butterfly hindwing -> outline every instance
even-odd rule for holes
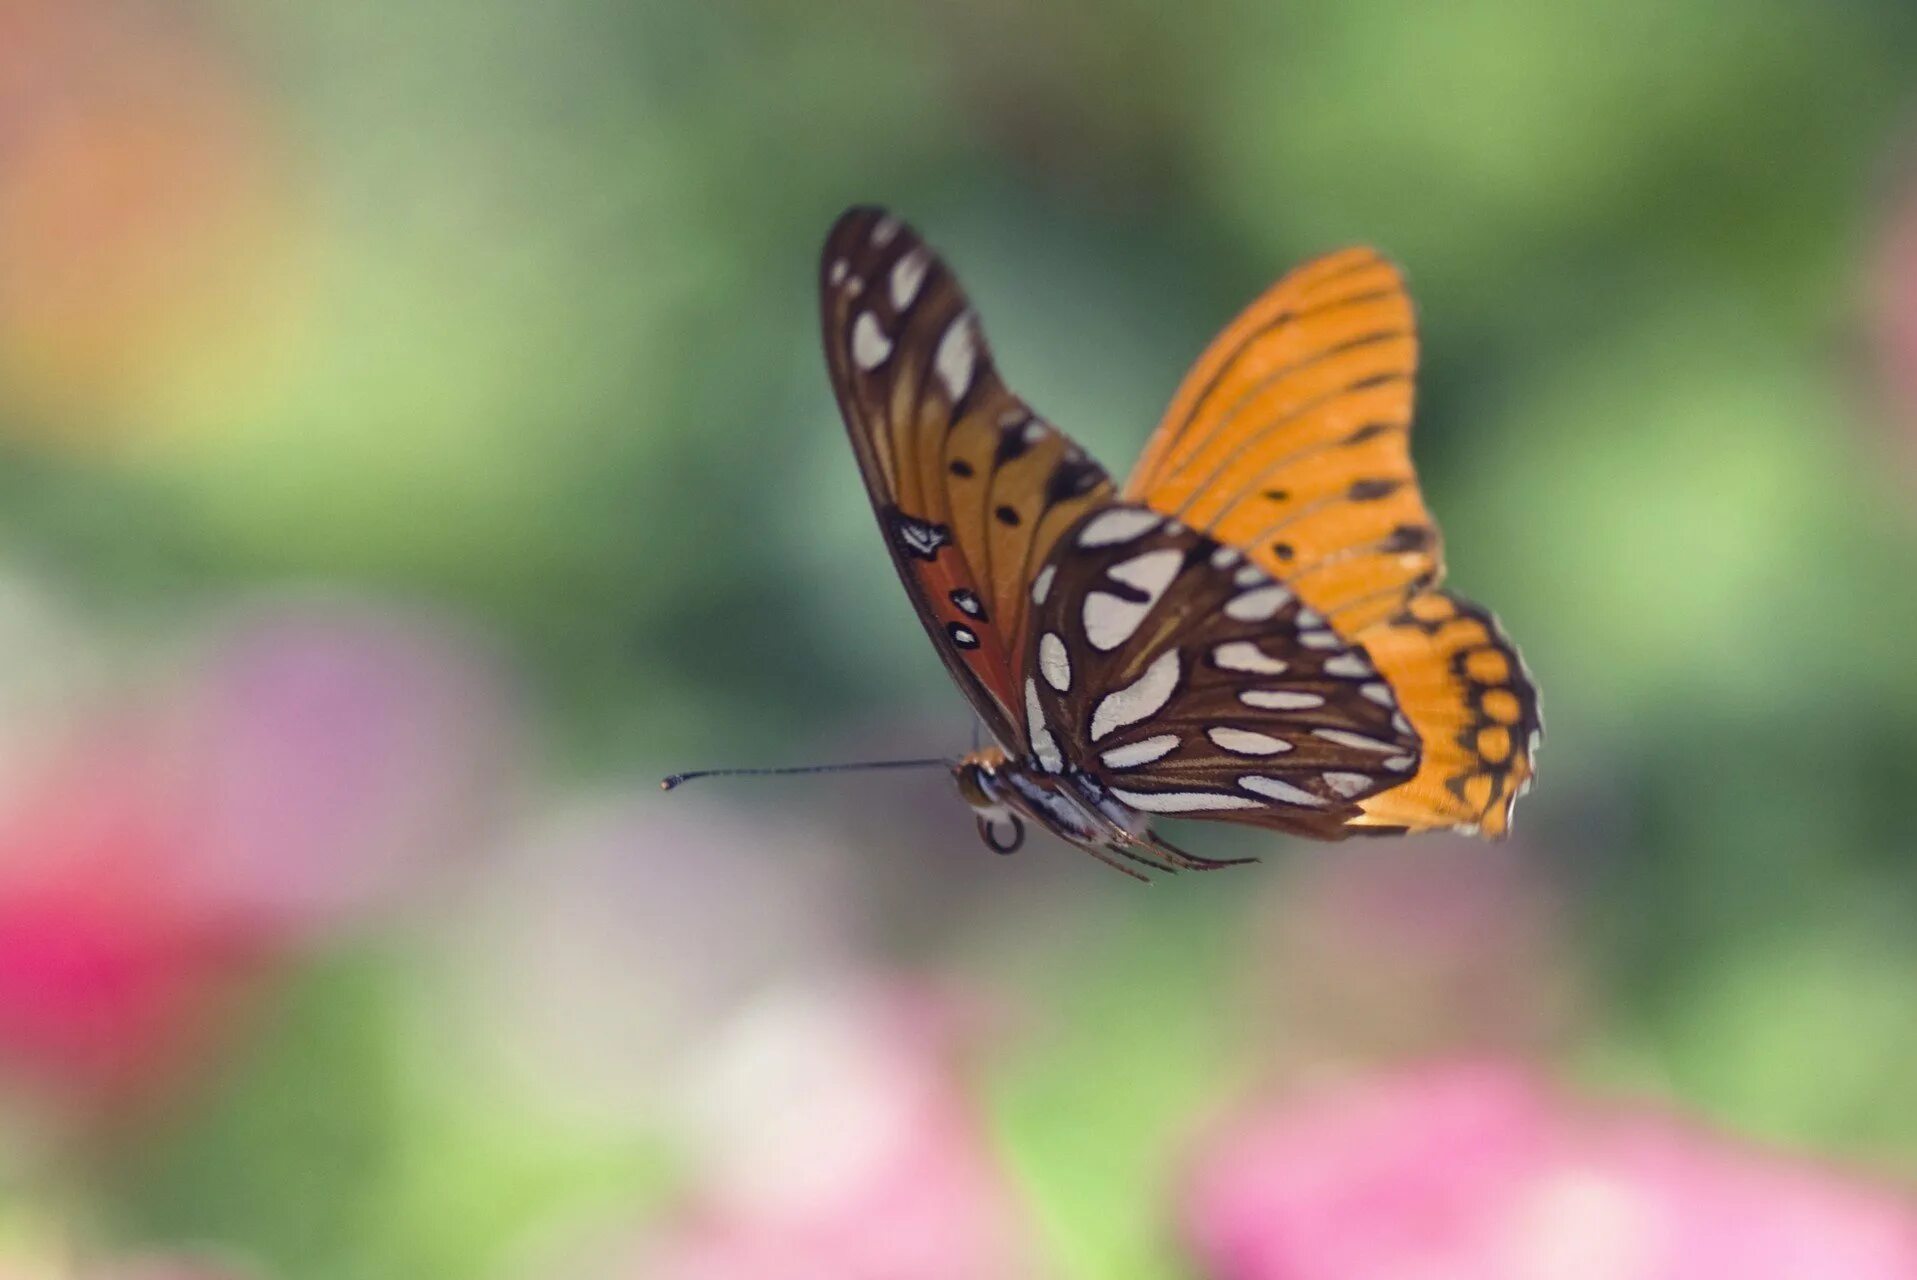
[[[1520,655],[1489,612],[1448,592],[1430,591],[1416,597],[1399,613],[1362,633],[1367,652],[1392,685],[1425,746],[1419,771],[1404,786],[1366,799],[1358,825],[1393,830],[1417,830],[1440,826],[1464,828],[1498,839],[1508,833],[1514,801],[1529,788],[1542,729],[1538,693]]]
[[[1273,286],[1223,331],[1189,372],[1126,486],[1127,497],[1168,513],[1236,547],[1326,616],[1332,629],[1375,661],[1424,745],[1419,770],[1406,784],[1363,800],[1355,824],[1370,831],[1452,827],[1504,835],[1513,801],[1529,782],[1540,729],[1536,691],[1518,655],[1488,612],[1437,589],[1443,575],[1441,538],[1419,492],[1409,447],[1417,348],[1414,312],[1399,271],[1371,249],[1351,248],[1305,263]]]
[[[1328,839],[1344,836],[1361,800],[1400,783],[1415,770],[1420,746],[1384,680],[1360,651],[1342,641],[1317,612],[1237,551],[1149,508],[1117,503],[1087,515],[1060,541],[1034,584],[1036,603],[1023,661],[1025,732],[1042,769],[1074,768],[1097,777],[1118,800],[1137,811],[1249,822]]]
[[[1086,511],[1111,500],[1113,487],[1105,471],[1010,392],[999,377],[976,315],[949,269],[909,227],[879,209],[855,208],[841,217],[828,237],[821,259],[820,292],[824,342],[831,377],[862,473],[895,565],[939,654],[994,735],[1007,746],[1022,745],[1023,718],[1017,671],[1030,586],[1060,534]]]

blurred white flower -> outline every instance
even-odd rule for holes
[[[510,847],[449,912],[448,979],[456,1035],[473,1061],[490,1061],[543,1108],[597,1126],[650,1131],[677,1110],[680,1088],[704,1069],[712,1038],[771,988],[827,980],[854,967],[860,939],[860,904],[850,867],[838,851],[796,821],[768,822],[690,794],[663,796],[649,784],[643,793],[566,801]]]
[[[923,991],[864,982],[786,989],[743,1011],[717,1043],[690,1108],[694,1178],[690,1194],[642,1246],[632,1276],[663,1280],[1014,1280],[1041,1274],[1030,1228],[987,1137],[983,1115],[962,1073],[961,1032],[948,1002]]]

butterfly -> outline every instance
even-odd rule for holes
[[[1119,869],[1209,869],[1237,861],[1187,854],[1152,829],[1157,816],[1225,820],[1318,839],[1450,829],[1501,838],[1531,780],[1542,729],[1537,688],[1490,612],[1442,589],[1441,538],[1421,496],[1408,449],[1417,343],[1412,306],[1398,269],[1370,248],[1347,248],[1306,262],[1263,293],[1219,335],[1187,374],[1124,487],[1002,382],[975,313],[952,272],[912,229],[882,208],[853,207],[831,228],[820,262],[821,322],[830,378],[890,556],[935,649],[994,742],[953,764],[955,781],[989,847],[1010,853],[1031,822]]]

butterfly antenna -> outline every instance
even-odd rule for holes
[[[945,757],[784,767],[719,769],[693,771],[674,774],[662,779],[661,790],[670,791],[691,780],[710,777],[767,776],[813,774],[877,770],[939,767],[950,768],[955,762]]]

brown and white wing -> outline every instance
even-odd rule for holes
[[[1024,719],[1018,674],[1033,580],[1063,532],[1088,511],[1111,501],[1114,487],[1105,471],[1062,433],[1043,421],[1002,383],[971,305],[948,268],[911,228],[879,208],[853,208],[839,219],[827,238],[819,269],[824,348],[837,399],[888,549],[915,609],[949,671],[1002,745],[1024,754]]]
[[[1344,838],[1362,800],[1405,782],[1417,769],[1420,741],[1364,652],[1342,639],[1312,607],[1242,553],[1150,507],[1118,503],[1084,516],[1058,543],[1034,585],[1036,603],[1022,668],[1025,730],[1041,768],[1091,773],[1120,801],[1139,812],[1245,822],[1325,839]]]

